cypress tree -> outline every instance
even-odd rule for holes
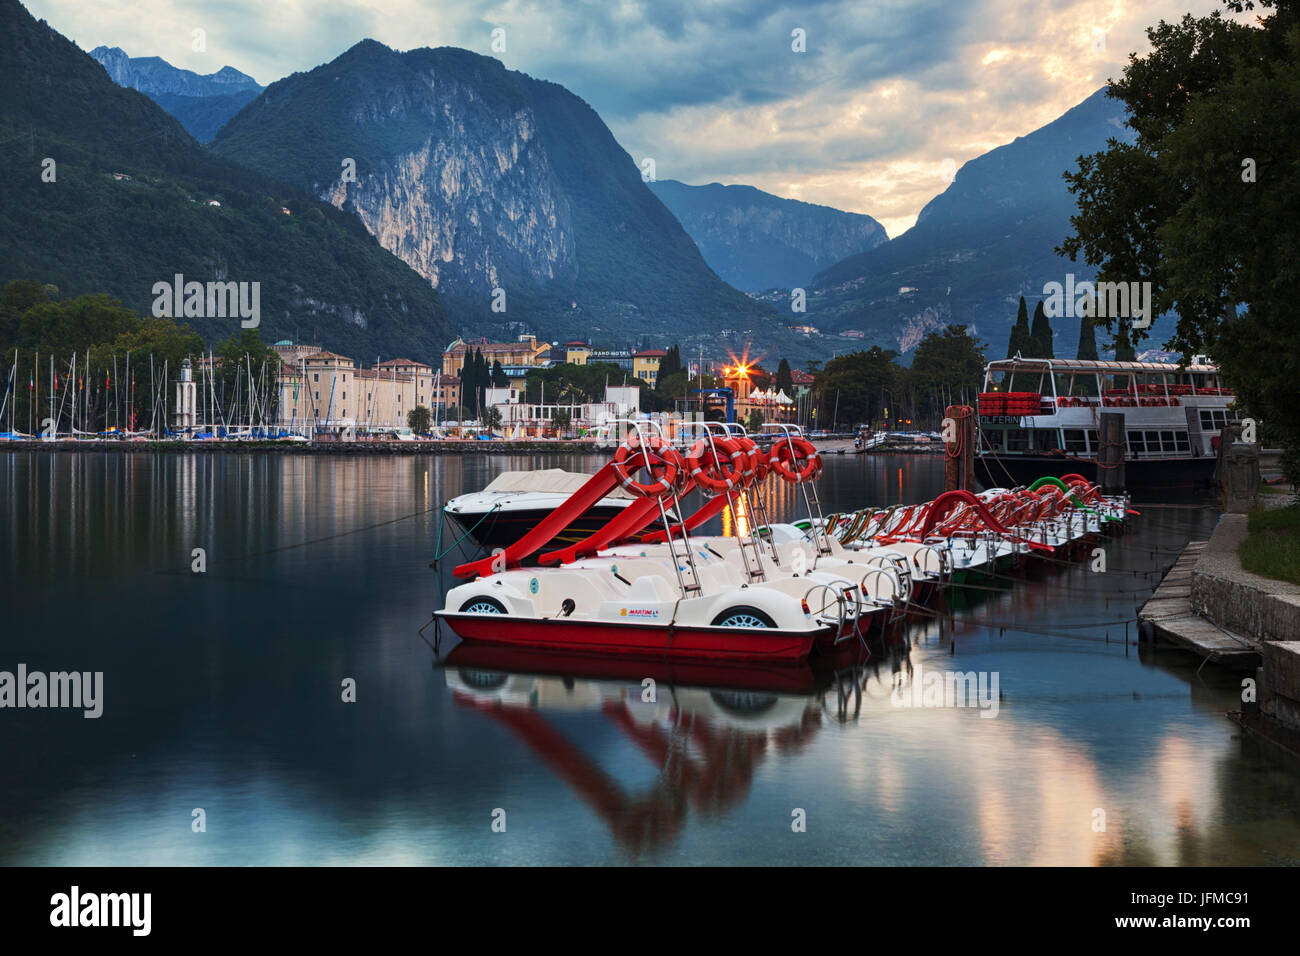
[[[779,363],[775,378],[775,385],[778,391],[784,391],[787,397],[794,398],[794,389],[792,377],[792,371],[788,362],[785,358],[782,358]]]
[[[681,371],[682,365],[679,346],[676,343],[666,350],[666,354],[661,361],[658,374],[658,380],[661,381],[668,377]]]
[[[1080,326],[1079,343],[1076,357],[1080,360],[1097,360],[1099,356],[1096,343],[1095,328],[1092,316],[1085,315],[1080,318]]]
[[[1030,335],[1029,350],[1029,357],[1050,359],[1054,357],[1052,328],[1046,314],[1041,299],[1035,307]]]
[[[1022,355],[1029,349],[1030,341],[1030,330],[1027,306],[1025,298],[1021,295],[1018,309],[1017,318],[1012,330],[1008,346],[1007,357],[1012,359],[1019,351]]]
[[[1136,361],[1136,351],[1129,337],[1128,326],[1122,321],[1118,321],[1116,335],[1114,343],[1116,361]]]
[[[476,349],[475,355],[476,377],[476,400],[480,409],[484,409],[486,405],[486,392],[489,382],[489,369],[485,358],[480,349]]]

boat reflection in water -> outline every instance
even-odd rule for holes
[[[875,681],[886,692],[907,651],[897,628],[867,645],[855,647],[830,660],[794,666],[656,662],[474,644],[459,644],[443,662],[444,677],[457,705],[475,709],[518,735],[607,825],[617,843],[632,853],[655,850],[679,838],[690,810],[702,817],[718,817],[745,802],[761,763],[803,752],[827,720],[853,720],[860,711],[862,688]],[[634,793],[554,726],[548,715],[575,711],[598,712],[652,765],[661,769],[650,789]]]

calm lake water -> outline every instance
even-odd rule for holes
[[[445,667],[418,633],[440,603],[440,575],[432,569],[441,503],[511,467],[597,468],[599,459],[52,454],[0,454],[0,670],[104,672],[103,717],[85,720],[79,710],[0,710],[0,862],[12,864],[1161,864],[1300,864],[1300,766],[1239,733],[1223,713],[1239,706],[1239,679],[1183,655],[1124,645],[1124,624],[1186,540],[1208,536],[1216,512],[1195,503],[1152,502],[1132,532],[1109,543],[1105,574],[1081,566],[1040,568],[955,597],[951,619],[920,619],[861,671],[782,667],[741,688],[692,675],[592,661],[476,658],[442,645]],[[923,457],[830,457],[820,491],[827,510],[933,497],[942,488],[941,462]],[[996,673],[1002,698],[997,709],[896,707],[889,698],[895,670]],[[641,702],[641,669],[658,680],[658,703]],[[207,572],[191,573],[192,549],[206,550]],[[342,681],[356,680],[356,703],[341,702]],[[202,809],[207,831],[193,832],[194,810]],[[788,492],[772,504],[792,517]],[[791,830],[799,810],[807,831]]]

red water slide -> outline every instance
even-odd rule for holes
[[[541,554],[539,563],[550,566],[570,563],[578,558],[593,555],[601,549],[625,540],[643,529],[659,515],[658,499],[640,498],[633,502],[604,526],[582,540],[566,548]]]
[[[687,532],[691,531],[718,515],[726,508],[728,501],[728,495],[720,494],[709,500],[692,514],[686,517],[679,527],[684,527]],[[667,534],[662,530],[657,530],[642,537],[642,541],[646,543],[661,543],[667,540]]]
[[[606,464],[554,511],[526,534],[499,553],[458,566],[453,573],[458,577],[469,578],[484,575],[515,566],[547,544],[574,521],[620,485],[620,479],[612,462]]]

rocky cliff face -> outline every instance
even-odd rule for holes
[[[682,227],[642,181],[638,168],[591,107],[563,87],[505,69],[497,60],[454,48],[394,51],[374,41],[363,41],[328,64],[272,85],[222,129],[212,145],[213,151],[286,181],[301,184],[340,208],[354,213],[379,242],[454,300],[464,329],[482,335],[495,323],[520,321],[549,338],[565,336],[660,344],[716,341],[720,329],[754,330],[756,339],[786,334],[773,311],[720,281]],[[490,310],[496,288],[506,290],[505,315]]]
[[[442,290],[465,296],[490,297],[491,290],[521,281],[530,284],[577,277],[577,265],[572,207],[539,140],[534,109],[523,106],[499,113],[495,104],[432,62],[423,62],[413,71],[419,85],[387,107],[384,118],[424,129],[423,140],[413,147],[374,158],[351,181],[341,173],[333,182],[311,184],[318,194],[338,207],[353,210],[379,242]]]
[[[778,197],[749,186],[712,184],[694,187],[670,179],[654,183],[651,188],[680,221],[714,271],[736,288],[749,291],[808,286],[816,273],[848,257],[871,249],[888,240],[884,228],[869,216]]]

